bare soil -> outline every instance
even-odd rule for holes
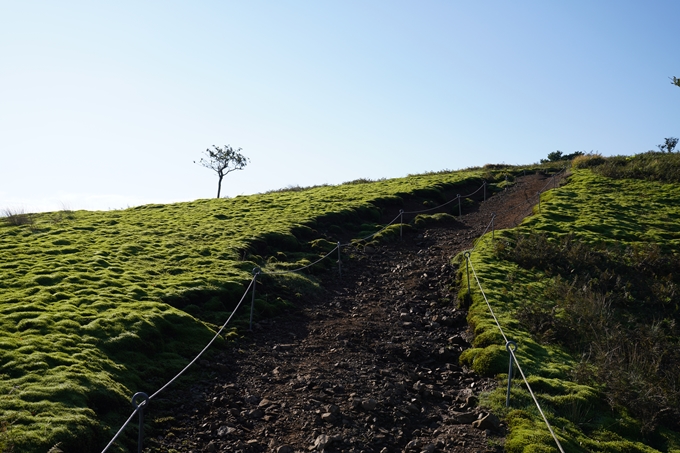
[[[201,364],[207,377],[184,394],[174,396],[172,415],[147,445],[157,452],[268,452],[287,453],[309,451],[345,452],[503,452],[505,424],[476,405],[479,393],[493,388],[497,381],[479,376],[459,364],[458,357],[471,341],[464,308],[457,308],[455,278],[457,271],[450,258],[465,250],[484,232],[495,212],[495,229],[511,228],[532,212],[538,191],[552,187],[550,178],[537,173],[518,178],[514,185],[469,209],[458,221],[409,233],[399,242],[373,247],[345,249],[342,273],[323,276],[324,296],[303,302],[283,316],[261,321],[234,347]]]

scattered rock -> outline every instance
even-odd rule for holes
[[[236,431],[236,428],[228,426],[220,426],[217,431],[217,436],[222,437],[232,434]]]
[[[314,449],[319,450],[319,451],[323,450],[327,447],[332,443],[332,438],[325,434],[323,434],[318,436],[315,440],[313,445]]]
[[[327,412],[322,414],[321,415],[321,420],[326,423],[334,423],[336,420],[336,416],[333,414],[329,412]]]
[[[261,400],[258,405],[259,408],[264,409],[272,405],[273,403],[273,402],[265,398]]]
[[[343,250],[342,278],[338,278],[337,269],[317,275],[325,291],[318,298],[304,297],[296,300],[294,305],[276,317],[258,320],[261,330],[245,333],[231,347],[218,350],[199,369],[206,378],[179,392],[166,394],[173,421],[163,425],[164,433],[147,441],[160,451],[265,453],[292,453],[307,450],[361,452],[502,452],[502,440],[489,444],[487,435],[502,436],[504,427],[493,414],[479,415],[477,394],[493,388],[495,380],[482,378],[457,364],[460,352],[469,347],[465,309],[457,309],[456,289],[449,289],[457,271],[448,259],[470,246],[478,225],[486,225],[491,212],[504,212],[504,207],[522,205],[526,199],[520,182],[466,215],[458,222],[407,233],[402,240],[383,245],[351,246]],[[546,184],[540,175],[527,176],[527,193],[533,195]],[[515,213],[496,217],[496,228],[507,228],[522,219]],[[409,205],[404,208],[418,210],[418,206]]]

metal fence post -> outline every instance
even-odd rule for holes
[[[132,403],[138,411],[139,417],[138,445],[138,453],[142,453],[143,439],[143,433],[144,411],[148,404],[149,398],[147,394],[142,392],[138,392],[133,395],[132,399]],[[142,399],[138,405],[137,401],[138,397]]]
[[[485,180],[483,182],[483,189],[484,197],[484,201],[486,201],[486,184],[487,184]]]
[[[249,330],[252,331],[253,316],[256,291],[256,288],[257,278],[262,270],[256,266],[253,270],[254,279],[253,282],[252,295],[251,304],[250,317]]]
[[[468,297],[471,297],[470,275],[469,269],[470,251],[465,251],[464,256],[466,259],[466,267],[467,279],[468,293]]]
[[[492,213],[491,225],[492,229],[492,240],[495,240],[495,227],[494,223],[496,214],[494,213]]]
[[[459,212],[459,218],[462,217],[462,209],[461,200],[461,196],[459,193],[457,196],[458,200]]]
[[[513,341],[508,341],[506,344],[506,349],[509,353],[509,361],[508,382],[506,398],[506,407],[509,407],[510,401],[511,382],[513,375],[513,360],[514,352],[517,348],[517,344]]]
[[[338,256],[338,267],[339,275],[341,278],[341,271],[342,273],[341,266],[341,245],[340,241],[337,242]]]
[[[403,209],[400,209],[400,240],[404,239],[403,238],[403,213],[404,213]]]
[[[541,193],[539,192],[537,192],[538,202],[539,214],[541,211]]]

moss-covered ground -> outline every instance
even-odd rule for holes
[[[69,211],[8,216],[0,227],[0,451],[44,452],[56,445],[66,452],[100,451],[131,412],[130,396],[139,390],[151,394],[188,363],[228,317],[250,281],[255,265],[270,271],[297,267],[311,262],[331,250],[336,243],[376,232],[387,216],[394,217],[405,205],[429,207],[454,197],[461,188],[480,186],[482,179],[504,181],[504,174],[522,172],[523,168],[502,166],[454,172],[442,172],[374,182],[358,181],[342,185],[288,190],[229,199],[212,199],[166,205],[149,205],[109,212]],[[313,290],[317,284],[310,273],[262,279],[264,292],[258,293],[256,317],[272,314]],[[132,434],[108,451],[124,451],[135,442]],[[331,259],[317,267],[324,270],[334,265]],[[225,347],[227,340],[223,337],[214,347]],[[395,234],[394,227],[383,234]]]
[[[542,194],[541,209],[514,230],[486,235],[471,256],[471,263],[507,337],[518,344],[516,355],[561,444],[566,452],[680,452],[680,426],[678,419],[680,372],[680,332],[677,327],[680,319],[677,264],[680,245],[680,184],[644,173],[654,167],[675,175],[661,155],[616,159],[616,165],[623,166],[627,161],[642,169],[631,180],[631,171],[618,171],[616,180],[590,169],[606,160],[599,157],[589,168],[575,169],[566,186]],[[506,384],[484,397],[482,403],[507,418],[509,431],[505,449],[509,452],[559,452],[521,379],[516,376],[512,385],[510,406],[506,408]],[[475,332],[474,347],[464,353],[460,360],[484,374],[498,376],[503,383],[508,373],[508,356],[504,342],[479,289],[473,291],[469,320]]]

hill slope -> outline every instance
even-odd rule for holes
[[[107,442],[128,410],[130,396],[140,389],[151,393],[182,367],[207,343],[219,325],[227,318],[244,291],[254,267],[263,266],[270,270],[298,267],[324,255],[338,241],[373,233],[384,220],[383,209],[390,221],[405,204],[422,207],[452,198],[468,186],[478,187],[483,176],[491,181],[519,168],[494,171],[445,172],[377,182],[358,181],[340,186],[284,191],[231,199],[207,200],[169,205],[149,205],[120,211],[98,212],[81,211],[9,216],[0,227],[0,375],[0,405],[3,427],[0,442],[24,452],[44,451],[58,443],[71,452],[93,451]],[[256,300],[257,316],[283,309],[300,294],[318,285],[308,277],[282,276],[273,283],[281,290],[271,297]],[[323,262],[317,272],[331,265]]]
[[[600,158],[581,162],[566,186],[545,195],[541,212],[514,229],[483,243],[472,257],[481,285],[496,311],[507,336],[518,343],[517,356],[566,451],[680,452],[679,398],[680,358],[677,352],[680,345],[678,284],[680,219],[680,187],[658,175],[678,175],[678,156],[653,153],[625,158],[613,158],[617,172],[611,172],[612,162]],[[500,390],[489,395],[485,403],[503,412],[511,430],[506,445],[507,451],[535,451],[556,446],[523,385],[516,380],[512,390],[512,406],[505,410],[505,392]],[[501,335],[479,290],[468,318],[476,331],[475,347],[465,352],[460,361],[485,374],[507,373],[507,355]]]
[[[538,192],[553,182],[541,174],[517,178],[516,184],[457,218],[430,218],[426,226],[408,229],[402,239],[367,247],[360,245],[346,249],[342,276],[329,272],[323,280],[324,293],[315,298],[298,302],[286,315],[259,323],[253,333],[239,340],[233,349],[203,363],[204,379],[191,387],[190,398],[184,394],[171,396],[149,443],[154,451],[302,451],[310,449],[329,451],[406,451],[428,451],[469,452],[502,451],[504,427],[498,425],[487,432],[472,425],[479,415],[489,415],[474,404],[480,392],[495,387],[495,382],[458,365],[459,352],[469,347],[465,309],[457,307],[456,292],[451,285],[458,271],[449,258],[473,246],[473,240],[482,234],[494,211],[499,213],[494,222],[500,229],[514,226],[531,212]]]

